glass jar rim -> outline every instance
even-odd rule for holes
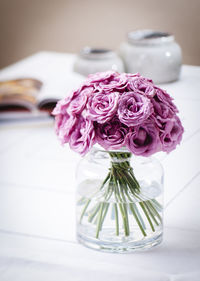
[[[96,150],[103,152],[108,153],[112,152],[110,153],[114,152],[112,153],[116,152],[121,153],[130,153],[132,154],[132,152],[130,152],[126,146],[121,146],[123,147],[116,149],[118,148],[114,149],[106,149],[102,147],[102,146],[97,143],[92,147],[91,151],[98,151]]]
[[[115,57],[116,57],[116,53],[113,51],[109,49],[103,48],[94,48],[90,47],[86,46],[88,47],[84,47],[80,52],[79,56],[86,59],[92,60],[96,60],[109,59]]]
[[[128,33],[128,42],[133,45],[158,45],[173,42],[174,40],[174,35],[171,34],[167,32],[163,32],[149,29],[143,29],[145,30],[140,30],[132,31]]]
[[[96,156],[102,154],[100,155],[104,155],[104,159],[105,158],[109,159],[109,153],[120,153],[131,154],[130,158],[135,158],[140,159],[141,162],[145,163],[152,162],[150,161],[157,162],[161,167],[163,171],[163,169],[162,165],[158,158],[153,155],[149,156],[146,156],[136,155],[129,151],[125,146],[119,149],[107,150],[102,147],[101,146],[96,144],[96,145],[93,146],[90,151],[86,156],[86,158],[91,156]]]

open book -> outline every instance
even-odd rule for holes
[[[42,103],[39,98],[39,90],[40,90],[42,86],[42,82],[36,79],[29,78],[25,78],[23,79],[10,80],[4,81],[0,81],[0,113],[6,112],[23,111],[32,111],[36,109],[36,108],[41,109],[42,109],[42,104],[47,106],[49,109],[48,105],[49,99],[48,101],[44,100]],[[53,104],[56,100],[52,100]]]
[[[25,59],[0,71],[0,120],[10,120],[34,118],[48,116],[50,115],[58,100],[70,94],[71,90],[78,88],[84,79],[82,76],[74,72],[72,66],[73,66],[74,56],[70,54],[61,54],[57,53],[41,52]]]
[[[40,94],[40,90],[42,87],[43,83],[37,79],[29,78],[24,78],[22,79],[11,80],[5,81],[0,81],[0,114],[4,113],[8,113],[28,111],[31,112],[39,110],[48,112],[50,115],[58,100],[56,97],[58,94],[55,93],[55,98],[47,96]]]

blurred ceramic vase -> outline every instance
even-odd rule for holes
[[[80,53],[77,57],[74,64],[74,71],[85,76],[86,76],[93,73],[110,70],[114,70],[120,72],[124,72],[123,62],[121,58],[113,51],[106,49],[94,48],[86,47],[82,49]]]
[[[122,43],[120,47],[120,53],[124,61],[125,66],[127,73],[134,73],[138,72],[142,75],[150,78],[156,83],[165,83],[174,81],[178,79],[180,74],[182,58],[181,49],[179,45],[175,41],[174,36],[168,33],[154,31],[152,30],[139,30],[132,32],[128,33],[128,38],[127,42]]]

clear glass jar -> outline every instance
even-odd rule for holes
[[[126,71],[132,73],[138,72],[142,75],[146,77],[150,78],[156,83],[165,83],[177,80],[180,74],[182,58],[181,49],[179,45],[175,41],[174,36],[168,33],[165,33],[152,30],[140,30],[128,33],[128,37],[127,42],[122,43],[120,47],[120,54],[123,59]]]
[[[82,75],[86,76],[93,73],[110,70],[114,70],[120,72],[120,73],[125,71],[124,70],[122,59],[114,52],[110,50],[106,49],[95,48],[85,47],[80,53],[77,57],[74,64],[74,71]]]
[[[99,149],[93,148],[90,153],[81,160],[77,169],[77,204],[76,208],[77,226],[77,240],[88,247],[104,251],[117,252],[128,252],[140,249],[145,249],[150,248],[160,243],[162,239],[163,226],[162,222],[163,190],[163,170],[161,164],[155,159],[135,156],[126,151],[106,151]]]

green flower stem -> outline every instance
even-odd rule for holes
[[[121,203],[119,203],[119,207],[122,217],[122,218],[124,229],[125,236],[129,236],[129,227],[127,219],[127,215],[124,210],[123,208],[123,204]]]
[[[160,220],[158,221],[162,222],[162,219],[160,215],[156,209],[156,207],[154,207],[154,203],[149,200],[147,201],[146,202],[151,210],[154,216],[155,216]]]
[[[102,184],[100,189],[102,189],[105,185],[107,181],[108,181],[110,177],[110,173],[108,173],[107,177],[105,179]]]
[[[144,213],[145,214],[148,221],[150,225],[153,232],[155,231],[155,229],[152,222],[146,209],[145,210],[145,206],[143,202],[139,202],[140,205]]]
[[[136,204],[133,204],[134,209],[139,221],[140,221],[141,224],[145,232],[146,228],[146,227],[143,219],[140,213]]]
[[[138,217],[134,209],[134,204],[130,204],[129,207],[130,205],[130,209],[139,227],[141,231],[144,236],[148,236],[147,235],[139,219],[138,218]]]
[[[88,218],[88,221],[91,222],[92,222],[98,212],[100,208],[100,203],[98,203],[95,207],[93,211],[93,213],[92,211]]]
[[[160,225],[159,224],[156,219],[153,213],[152,212],[152,211],[147,202],[148,201],[144,201],[144,204],[150,216],[155,223],[156,225]]]
[[[98,217],[96,233],[96,238],[99,238],[99,234],[102,228],[104,220],[108,211],[109,205],[109,203],[103,203],[105,202],[101,203],[100,204],[100,212]],[[109,175],[110,181],[108,187],[108,189],[105,195],[105,201],[109,201],[110,198],[112,194],[112,183],[113,175],[111,174]],[[107,177],[108,179],[108,176]]]
[[[96,215],[97,215],[101,205],[101,203],[98,203],[91,211],[89,216],[88,217],[88,221],[91,222],[94,220]],[[108,190],[105,195],[105,200],[108,200],[108,196],[109,198],[112,194],[112,189],[111,191],[110,186],[111,180],[109,183],[109,186]],[[108,174],[100,188],[101,189],[103,188],[105,184],[111,176],[109,172]],[[110,191],[110,195],[109,193]]]
[[[91,199],[88,199],[84,207],[80,217],[80,224],[82,220],[84,215],[85,215],[85,213],[91,201]]]
[[[118,179],[119,185],[120,187],[123,200],[123,202],[127,202],[127,200],[125,197],[125,194],[130,202],[132,201],[132,200],[129,195],[128,193],[127,186],[126,180],[125,182],[121,176],[120,178],[120,174],[119,171],[116,171],[116,176]],[[126,218],[126,225],[127,229],[123,228],[125,229],[125,234],[126,232],[128,236],[130,233],[129,225],[128,214],[127,207],[127,203],[124,203],[123,206],[124,206],[124,210],[125,214],[124,214]]]
[[[129,227],[128,216],[126,206],[125,204],[121,203],[119,203],[119,207],[122,217],[123,224],[124,228],[125,236],[129,236]],[[127,201],[125,200],[123,192],[121,192],[120,185],[117,181],[117,177],[115,173],[115,169],[113,167],[112,169],[112,173],[114,182],[117,190],[117,196],[120,201],[121,202],[123,202],[123,199],[125,203]],[[122,197],[121,199],[119,195],[119,193]]]
[[[152,205],[153,203],[157,211],[162,211],[163,209],[162,205],[156,200],[155,199],[151,199]]]
[[[147,235],[143,227],[144,225],[144,221],[142,225],[141,223],[141,217],[142,216],[138,217],[138,211],[136,214],[134,207],[135,205],[135,207],[137,206],[133,203],[132,204],[130,203],[129,206],[132,213],[141,231],[144,236],[148,236]],[[127,196],[130,202],[131,202],[132,202],[132,200],[129,194],[128,193],[127,187],[124,188],[125,193]],[[122,187],[124,185],[126,185],[126,183],[124,180],[122,183]]]
[[[103,223],[105,218],[108,211],[109,205],[109,203],[104,203],[104,208],[102,217],[101,221],[100,230],[102,230]]]
[[[114,203],[115,217],[116,231],[116,235],[119,236],[119,223],[118,212],[117,205],[118,204]]]
[[[102,222],[102,217],[104,205],[106,203],[102,203],[101,201],[100,205],[100,209],[98,214],[98,218],[96,232],[96,238],[100,237],[99,236],[99,234]]]

